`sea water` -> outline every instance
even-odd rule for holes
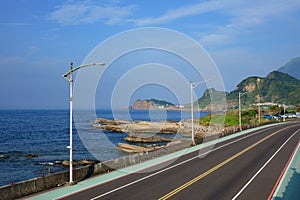
[[[68,170],[68,168],[56,163],[58,163],[64,160],[69,160],[69,149],[67,149],[70,140],[69,129],[69,110],[0,110],[0,186],[6,185],[11,182],[15,183],[21,181],[49,174]],[[128,154],[117,149],[117,143],[126,141],[122,140],[128,135],[125,133],[120,133],[103,131],[93,128],[93,119],[83,117],[80,122],[75,121],[73,129],[73,160],[79,160],[86,159],[103,161],[127,155]],[[96,111],[96,117],[100,117],[108,119],[123,119],[153,121],[170,120],[177,121],[190,118],[190,112],[184,111],[159,111],[137,110],[126,110],[114,111],[103,109]],[[78,135],[76,127],[94,137],[98,134],[105,133],[106,140],[93,145],[99,147],[99,151],[96,157],[88,151],[82,140]],[[199,113],[195,113],[195,118],[200,117]],[[201,117],[207,114],[208,113],[201,113]],[[76,124],[81,124],[77,127]]]

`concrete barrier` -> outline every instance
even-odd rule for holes
[[[67,182],[69,177],[69,176],[68,172],[63,172],[55,174],[54,174],[43,177],[40,177],[36,178],[10,185],[4,186],[0,188],[0,198],[1,200],[14,199],[22,197],[31,194],[41,191],[56,187],[61,185]]]
[[[130,155],[123,157],[89,166],[74,169],[74,181],[76,182],[81,181],[92,176],[123,168],[146,161],[155,158],[165,155],[187,148],[191,146],[191,141],[183,141],[183,142],[162,148],[158,150],[150,152],[140,153]],[[36,178],[10,185],[0,187],[0,200],[6,200],[20,198],[32,194],[63,185],[69,181],[69,171],[52,174],[44,177],[40,177]]]

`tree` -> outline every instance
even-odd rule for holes
[[[295,112],[300,112],[300,104],[296,104],[298,105],[295,105]]]
[[[269,113],[271,115],[275,115],[280,114],[283,108],[282,108],[277,105],[272,105],[274,106],[270,106],[267,111],[267,113]]]

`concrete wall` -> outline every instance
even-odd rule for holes
[[[48,176],[35,178],[25,181],[10,185],[1,187],[0,190],[0,199],[14,199],[18,198],[41,191],[48,189],[53,188],[59,185],[61,185],[68,181],[69,176],[68,172],[63,172],[61,173],[53,174]]]
[[[170,146],[165,147],[161,149],[152,152],[144,153],[138,153],[108,161],[91,166],[87,166],[80,168],[76,168],[74,171],[74,181],[76,182],[81,181],[89,177],[96,175],[123,168],[132,165],[136,164],[174,152],[190,147],[192,141],[184,141],[184,142]],[[50,175],[44,177],[40,177],[29,180],[6,186],[0,187],[0,199],[3,200],[14,199],[39,192],[59,186],[63,185],[69,181],[69,171],[65,171],[67,172],[63,172]]]

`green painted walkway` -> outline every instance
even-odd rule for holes
[[[143,169],[145,169],[160,163],[168,161],[173,162],[171,161],[187,153],[199,150],[204,147],[207,147],[223,141],[225,141],[238,136],[254,131],[273,126],[277,125],[279,124],[272,124],[264,126],[250,129],[234,134],[212,141],[204,143],[200,145],[194,146],[190,148],[179,151],[160,157],[141,163],[122,169],[118,170],[105,174],[92,177],[86,180],[80,182],[75,185],[71,186],[66,186],[57,188],[41,193],[31,196],[25,199],[38,200],[55,199],[72,193],[78,191],[83,190],[90,187],[104,183],[110,180],[119,178],[126,175],[126,174],[133,173],[137,172]]]
[[[275,200],[285,199],[292,200],[299,200],[300,198],[300,142],[299,140],[298,146],[288,167],[285,172],[283,177],[280,182],[274,194],[272,199]]]

